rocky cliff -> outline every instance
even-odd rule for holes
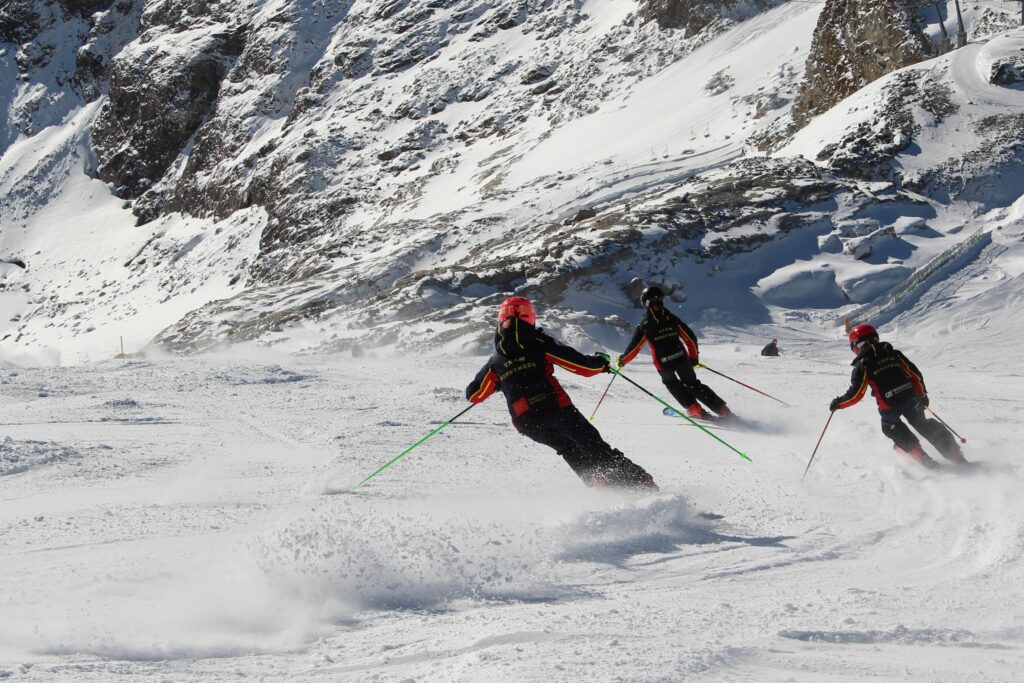
[[[917,14],[920,3],[910,0],[826,0],[818,20],[803,82],[793,107],[793,119],[797,128],[804,126],[814,116],[825,112],[843,99],[884,75],[934,56],[936,51],[924,34]]]
[[[0,22],[6,152],[0,163],[0,240],[6,253],[29,258],[30,305],[16,319],[11,339],[23,347],[42,344],[56,329],[63,339],[89,339],[129,325],[156,334],[152,321],[161,320],[160,344],[190,352],[229,342],[283,343],[303,330],[302,348],[342,349],[369,344],[432,345],[483,338],[493,302],[516,290],[562,312],[571,335],[600,335],[632,316],[637,277],[663,282],[694,319],[769,322],[773,306],[800,308],[817,288],[760,282],[774,270],[820,258],[829,307],[865,302],[915,265],[885,261],[882,253],[913,253],[892,213],[930,214],[933,221],[961,197],[995,205],[985,190],[1020,153],[997,123],[1013,117],[979,122],[948,61],[875,80],[871,97],[836,119],[812,113],[907,60],[923,58],[927,44],[913,14],[891,4],[741,0],[647,0],[559,4],[543,0],[328,2],[324,0],[160,0],[81,3],[21,0],[3,5]],[[956,128],[978,132],[957,142],[976,162],[965,179],[956,159],[920,153],[930,138]],[[1011,51],[986,59],[1013,88]],[[812,134],[792,136],[794,99]]]
[[[12,51],[15,81],[33,85],[14,98],[2,122],[3,129],[0,133],[0,152],[19,135],[30,136],[60,121],[76,108],[101,96],[105,90],[111,61],[138,33],[142,0],[9,0],[0,6],[0,44],[8,44],[3,51]],[[13,84],[9,82],[3,85],[9,90]]]
[[[638,15],[596,39],[577,32],[588,16],[583,4],[558,5],[547,2],[325,2],[281,1],[237,4],[149,2],[142,16],[140,37],[120,53],[111,66],[109,96],[92,134],[102,179],[113,183],[119,196],[135,200],[134,211],[143,223],[170,212],[219,217],[256,205],[270,215],[249,282],[277,282],[308,277],[322,270],[324,258],[345,254],[365,224],[352,225],[349,216],[388,202],[378,191],[381,181],[418,167],[429,154],[436,170],[454,165],[463,149],[482,138],[510,136],[528,119],[547,119],[553,127],[585,114],[617,88],[615,77],[633,80],[656,72],[737,21],[778,2],[739,3],[734,0],[706,0],[643,5]],[[487,45],[505,31],[523,36],[529,49],[513,57]],[[609,62],[622,64],[625,75],[600,66]],[[453,117],[444,113],[449,107],[473,112]],[[416,193],[415,180],[400,192]]]

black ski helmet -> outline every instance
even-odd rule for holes
[[[664,299],[664,293],[660,287],[654,286],[648,286],[642,291],[641,298],[641,302],[644,307],[650,307],[653,303],[661,304]]]

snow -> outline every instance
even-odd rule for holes
[[[859,214],[844,197],[821,209],[823,221],[789,234],[770,220],[763,227],[774,239],[753,251],[700,263],[655,253],[642,267],[684,285],[669,297],[689,321],[699,320],[703,363],[792,403],[788,409],[709,372],[701,375],[744,419],[744,427],[714,432],[751,456],[748,463],[621,380],[612,385],[595,423],[607,440],[650,471],[663,489],[653,496],[585,489],[556,454],[515,434],[500,396],[474,409],[353,493],[355,484],[466,406],[462,389],[484,360],[463,336],[442,338],[433,354],[356,346],[347,354],[286,354],[322,343],[326,332],[313,321],[203,356],[171,358],[143,346],[159,331],[210,301],[235,297],[224,326],[246,323],[262,310],[259,290],[245,281],[268,216],[255,206],[221,220],[170,215],[138,228],[127,206],[91,177],[87,134],[101,101],[76,107],[67,101],[38,119],[52,125],[27,138],[7,129],[0,169],[3,258],[24,257],[29,270],[0,265],[0,414],[0,586],[0,678],[35,680],[297,679],[302,680],[844,680],[1015,681],[1024,665],[1024,511],[1018,449],[1024,291],[1024,200],[1012,174],[983,201],[878,204]],[[450,173],[408,171],[423,182],[417,193],[379,210],[417,219],[459,210],[496,219],[471,234],[457,221],[441,236],[415,224],[365,236],[366,246],[336,259],[378,269],[385,284],[409,272],[425,306],[475,313],[471,302],[433,283],[428,270],[482,248],[511,260],[538,219],[656,191],[750,153],[733,116],[738,100],[796,83],[821,5],[793,1],[746,21],[651,77],[615,91],[592,112],[554,128],[534,119],[510,139],[485,138],[466,148]],[[838,318],[897,289],[915,271],[977,233],[986,238],[875,316],[884,337],[906,351],[925,373],[935,410],[967,437],[966,457],[992,465],[969,475],[922,472],[893,454],[869,402],[835,415],[805,481],[800,478],[827,417],[828,402],[848,385],[850,356]],[[987,83],[988,65],[1021,49],[1021,33],[1013,30],[921,65],[950,87],[962,109],[940,125],[915,111],[924,132],[899,162],[905,169],[928,168],[975,146],[974,119],[1019,110],[1022,93]],[[566,286],[564,315],[541,309],[541,317],[588,351],[622,351],[621,312],[636,308],[603,275]],[[811,157],[874,112],[886,80],[870,86],[811,123],[778,155]],[[581,32],[603,36],[622,23],[634,3],[589,0]],[[538,57],[532,37],[510,31],[485,39],[503,61]],[[582,411],[589,415],[609,379],[559,375]],[[294,304],[337,294],[327,278],[284,285],[279,301]],[[582,272],[592,261],[597,230],[575,234],[564,252]],[[279,112],[252,119],[251,153],[285,126]],[[660,395],[668,395],[646,358],[628,367],[629,376]],[[20,106],[34,94],[4,78],[1,106]],[[465,120],[485,103],[450,105],[437,120]],[[302,64],[320,59],[311,42],[286,58]],[[412,338],[438,334],[427,319],[402,330]],[[780,339],[781,358],[762,358],[759,350],[771,336]],[[386,132],[395,141],[420,124],[399,119]],[[395,92],[417,86],[411,70],[394,75]],[[715,95],[704,86],[723,71],[731,90]],[[890,184],[863,182],[860,193],[884,196]],[[15,71],[10,50],[0,55],[0,76]],[[336,324],[333,338],[355,338],[360,330]],[[184,44],[169,36],[154,46],[181,52]],[[653,242],[667,231],[649,226],[640,237]],[[377,208],[352,218],[371,224]],[[264,21],[284,4],[266,3]],[[123,338],[129,356],[113,360]],[[498,293],[480,284],[473,297]]]
[[[29,680],[72,677],[82,680],[257,676],[314,680],[582,679],[659,680],[699,675],[716,679],[797,680],[884,679],[1012,681],[1023,664],[1024,507],[1016,448],[1018,400],[999,388],[1019,385],[1018,321],[1005,315],[972,332],[963,316],[1020,301],[1023,247],[1017,206],[999,232],[1006,248],[984,271],[1007,276],[983,292],[964,282],[952,305],[936,301],[882,331],[923,367],[935,409],[968,438],[967,456],[1006,468],[966,475],[925,473],[897,460],[867,404],[836,414],[805,482],[800,479],[833,397],[847,387],[849,355],[839,332],[776,328],[783,356],[762,359],[758,336],[702,344],[704,363],[794,404],[788,409],[712,374],[703,376],[752,427],[716,433],[752,456],[749,464],[686,423],[661,415],[660,406],[622,381],[613,385],[595,423],[607,439],[652,472],[663,491],[646,496],[585,489],[554,453],[515,434],[499,396],[476,408],[352,494],[353,484],[466,406],[461,390],[483,359],[450,355],[413,363],[370,350],[366,357],[294,357],[243,349],[197,358],[152,358],[2,371],[6,440],[0,443],[2,585],[13,587],[0,606],[0,672]],[[583,413],[593,410],[605,382],[561,375]],[[663,396],[665,392],[649,363],[642,358],[627,369],[630,377]],[[962,344],[979,349],[964,368]],[[957,349],[937,329],[957,330]]]

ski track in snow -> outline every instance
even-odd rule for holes
[[[970,438],[967,454],[1006,467],[967,475],[921,472],[899,462],[880,433],[872,405],[838,413],[805,482],[799,480],[832,396],[846,387],[848,355],[841,344],[794,333],[778,359],[761,359],[754,343],[705,343],[705,362],[794,403],[788,410],[715,376],[704,377],[741,415],[764,429],[718,432],[754,458],[747,464],[700,432],[662,415],[659,406],[629,386],[614,385],[595,422],[606,438],[650,470],[664,489],[654,497],[585,490],[555,454],[516,435],[497,396],[353,493],[350,486],[465,406],[461,391],[481,360],[445,358],[411,367],[385,359],[237,357],[109,362],[90,366],[3,371],[5,440],[0,443],[0,580],[7,588],[0,604],[0,675],[22,680],[149,680],[250,675],[328,680],[534,680],[538,679],[675,680],[690,676],[734,680],[1013,680],[1023,665],[1024,506],[1015,441],[1017,404],[991,390],[1013,376],[995,365],[980,379],[919,356],[937,405]],[[564,383],[588,415],[605,382],[572,377]],[[630,367],[631,377],[658,392],[658,378],[645,360]],[[31,466],[7,468],[13,457]]]

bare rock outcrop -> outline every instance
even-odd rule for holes
[[[685,29],[688,36],[699,32],[715,22],[724,19],[740,19],[773,6],[780,4],[780,0],[642,0],[640,10],[641,21],[655,21],[660,29]]]
[[[843,99],[882,76],[930,57],[934,52],[918,21],[913,0],[827,0],[819,18],[806,68],[805,78],[794,103],[793,118],[797,128],[803,127],[811,118],[828,110]]]
[[[114,185],[117,195],[126,198],[136,198],[163,176],[209,113],[217,98],[223,78],[241,50],[241,40],[237,30],[225,24],[211,30],[206,24],[190,30],[168,32],[164,24],[144,26],[142,38],[120,52],[111,65],[109,99],[100,113],[93,130],[93,143],[100,161],[98,172],[101,179]],[[143,21],[152,21],[153,17],[147,14]]]
[[[142,0],[10,0],[0,4],[0,43],[12,43],[18,82],[29,84],[7,111],[7,130],[0,130],[0,151],[19,134],[30,136],[46,127],[60,122],[65,116],[83,103],[95,100],[103,94],[112,57],[137,35]]]

